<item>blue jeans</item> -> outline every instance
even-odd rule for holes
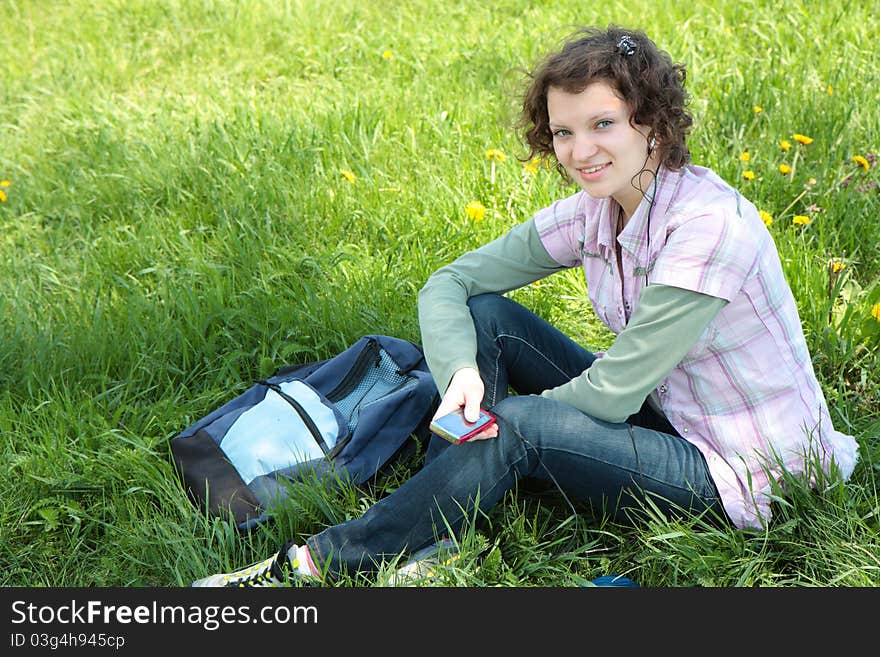
[[[360,517],[331,527],[307,539],[314,562],[333,573],[376,570],[382,559],[417,551],[478,515],[499,502],[521,477],[547,480],[570,496],[620,518],[628,507],[639,507],[646,498],[670,516],[681,510],[690,513],[710,512],[706,517],[726,520],[718,494],[700,450],[679,436],[665,419],[646,405],[625,423],[610,423],[590,416],[566,404],[536,395],[580,375],[597,358],[539,317],[508,298],[491,294],[470,298],[469,303],[478,339],[477,364],[485,385],[484,406],[498,418],[499,437],[454,445],[433,435],[423,467],[395,491],[376,503]],[[509,395],[509,386],[518,394]]]

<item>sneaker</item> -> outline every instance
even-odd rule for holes
[[[419,586],[430,582],[435,576],[435,569],[439,566],[447,566],[458,560],[461,556],[456,544],[451,539],[443,539],[438,542],[414,553],[406,563],[391,574],[388,579],[387,586]]]
[[[293,545],[289,542],[275,555],[243,569],[229,573],[220,573],[196,580],[190,587],[262,587],[275,588],[289,586],[297,564],[291,564],[288,554],[288,549]]]

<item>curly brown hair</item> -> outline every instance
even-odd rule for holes
[[[547,92],[550,87],[556,87],[570,93],[580,93],[592,82],[603,81],[610,84],[631,109],[630,124],[651,127],[649,138],[654,137],[660,162],[673,171],[681,168],[691,159],[685,138],[693,122],[691,114],[686,110],[687,94],[685,90],[686,70],[683,64],[673,62],[669,54],[659,49],[644,32],[611,25],[606,29],[585,26],[571,35],[560,50],[546,56],[529,75],[518,125],[530,150],[527,159],[540,155],[555,157],[547,107]],[[557,169],[564,175],[564,171],[557,161]]]

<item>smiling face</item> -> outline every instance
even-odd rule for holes
[[[649,127],[638,125],[634,127],[629,123],[630,109],[609,84],[600,81],[592,83],[579,93],[570,93],[552,85],[547,91],[547,108],[555,155],[570,176],[586,193],[595,198],[613,197],[622,207],[627,219],[633,214],[644,194],[633,185],[645,184],[651,177],[637,175],[644,169],[657,170],[656,154],[649,157],[648,148]]]

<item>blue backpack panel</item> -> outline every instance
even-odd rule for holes
[[[412,436],[423,438],[440,398],[419,346],[406,340],[382,335],[367,335],[338,355],[322,362],[282,368],[182,431],[171,440],[171,453],[189,496],[199,507],[204,506],[214,515],[230,513],[240,530],[248,529],[269,518],[272,506],[284,500],[289,483],[311,474],[332,485],[344,480],[356,484],[364,483],[404,447]]]

